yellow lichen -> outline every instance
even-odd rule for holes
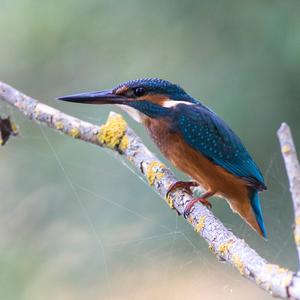
[[[205,216],[201,216],[199,219],[199,220],[196,226],[195,227],[195,231],[198,233],[203,230],[203,229],[205,226],[205,222],[206,218]]]
[[[187,219],[189,223],[191,223],[192,225],[194,218],[192,215],[189,215]]]
[[[267,264],[263,267],[266,269],[266,273],[267,272],[271,273],[269,272],[274,272],[275,268],[278,268],[278,266],[273,264]]]
[[[154,182],[163,178],[164,176],[164,174],[162,170],[163,169],[165,168],[165,165],[159,162],[155,161],[153,161],[148,165],[146,173],[146,177],[148,181],[149,185],[153,186]]]
[[[98,139],[101,144],[105,144],[108,148],[115,149],[115,147],[120,146],[120,150],[123,151],[128,147],[128,137],[125,135],[127,127],[127,124],[121,115],[117,114],[111,114],[108,118],[106,123],[105,124],[101,126],[100,130],[97,136]]]
[[[208,246],[208,249],[213,252],[214,252],[214,248],[213,244],[210,243]]]
[[[284,273],[288,272],[288,269],[276,266],[276,269],[277,273]]]
[[[0,140],[0,145],[3,145],[4,143],[4,142],[1,138]]]
[[[288,272],[288,269],[280,267],[277,265],[271,264],[267,264],[263,267],[265,268],[267,272],[272,273],[284,273]]]
[[[295,234],[294,238],[295,240],[296,245],[299,246],[300,246],[300,235],[299,234]]]
[[[13,135],[14,134],[18,134],[18,128],[15,122],[11,122],[11,127]]]
[[[37,117],[39,117],[41,112],[36,108],[34,111],[34,118],[37,119],[39,118]]]
[[[55,127],[57,130],[61,130],[65,127],[64,126],[63,122],[59,121],[55,123]]]
[[[291,282],[293,278],[293,273],[288,270],[288,269],[280,267],[276,265],[272,264],[266,264],[264,268],[265,268],[266,272],[270,273],[272,277],[273,276],[276,274],[280,275],[282,279],[281,282],[282,286],[286,287],[286,286],[290,285]]]
[[[233,241],[229,240],[231,241],[229,241],[225,243],[220,244],[218,248],[218,250],[222,256],[225,256],[231,248],[233,244]]]
[[[170,208],[173,209],[174,207],[174,203],[169,194],[166,198],[166,201]]]
[[[119,145],[119,149],[123,152],[127,149],[129,144],[129,140],[127,136],[128,135],[124,135],[121,140],[121,141]]]
[[[235,254],[233,256],[233,262],[236,268],[237,268],[241,275],[244,275],[244,264],[241,259],[239,255]]]
[[[285,287],[289,286],[291,283],[293,279],[293,274],[290,272],[288,273],[287,274],[282,281],[282,285]]]
[[[74,138],[79,138],[80,136],[80,132],[78,128],[75,127],[71,129],[69,133],[69,135],[73,137]]]
[[[288,153],[292,150],[291,149],[289,145],[284,145],[281,150],[282,150],[283,153]]]

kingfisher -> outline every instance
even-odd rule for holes
[[[143,124],[147,129],[151,137],[162,153],[174,166],[189,176],[193,180],[188,182],[178,181],[169,188],[168,194],[179,188],[183,188],[193,196],[193,187],[200,185],[206,190],[200,197],[193,198],[186,206],[184,216],[187,217],[191,212],[196,202],[200,202],[211,208],[208,198],[215,195],[226,199],[232,210],[237,213],[261,236],[267,238],[259,197],[259,192],[266,189],[262,173],[242,143],[240,139],[224,121],[213,111],[198,100],[189,95],[185,90],[178,85],[159,78],[145,78],[128,81],[108,90],[81,93],[60,97],[58,99],[71,102],[91,104],[111,104],[119,106],[123,109],[136,121]]]

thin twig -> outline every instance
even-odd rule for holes
[[[287,124],[283,123],[277,133],[280,142],[282,155],[284,159],[286,169],[289,181],[290,190],[292,198],[294,208],[295,222],[294,233],[294,237],[297,249],[299,262],[300,262],[300,167],[295,147],[290,128]]]
[[[166,199],[165,197],[170,185],[177,181],[173,173],[148,150],[137,135],[127,125],[121,116],[113,113],[109,117],[107,123],[101,127],[82,121],[41,103],[0,82],[0,98],[18,109],[32,120],[41,123],[71,136],[102,147],[107,147],[126,157],[146,178],[149,185],[153,187],[155,191],[182,215],[186,204],[192,199],[187,193],[179,190],[173,193]],[[230,231],[203,205],[197,204],[187,220],[193,227],[196,232],[206,240],[210,249],[214,254],[234,267],[245,277],[253,281],[260,287],[275,296],[285,299],[300,299],[300,279],[296,273],[269,263],[263,258],[244,241],[238,238]]]

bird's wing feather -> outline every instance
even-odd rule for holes
[[[200,104],[192,105],[179,104],[176,109],[178,128],[187,144],[199,151],[218,165],[222,167],[231,173],[245,180],[248,184],[256,189],[261,190],[266,188],[263,177],[259,169],[249,154],[236,134],[231,130],[227,124],[212,111],[206,107]]]

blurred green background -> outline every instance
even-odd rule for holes
[[[300,150],[300,20],[299,16],[300,4],[298,0],[251,1],[133,0],[128,1],[104,0],[69,1],[0,0],[0,79],[44,102],[83,119],[99,124],[103,123],[112,107],[95,107],[63,103],[53,100],[58,96],[76,92],[109,88],[120,82],[141,77],[160,77],[180,84],[192,95],[204,102],[225,119],[238,133],[264,173],[269,190],[262,195],[262,202],[269,238],[267,242],[261,239],[236,215],[232,214],[225,201],[213,200],[213,211],[234,233],[243,238],[261,254],[272,262],[296,270],[297,265],[292,233],[293,213],[284,169],[275,132],[283,121],[289,122]],[[184,299],[188,298],[199,299],[272,299],[267,294],[243,278],[228,265],[217,262],[204,241],[199,238],[185,221],[168,208],[164,202],[128,168],[115,159],[112,153],[56,133],[32,123],[7,105],[0,103],[0,113],[12,116],[20,128],[20,135],[0,149],[0,299]],[[144,129],[126,116],[127,120],[153,151],[158,152],[148,137]]]

